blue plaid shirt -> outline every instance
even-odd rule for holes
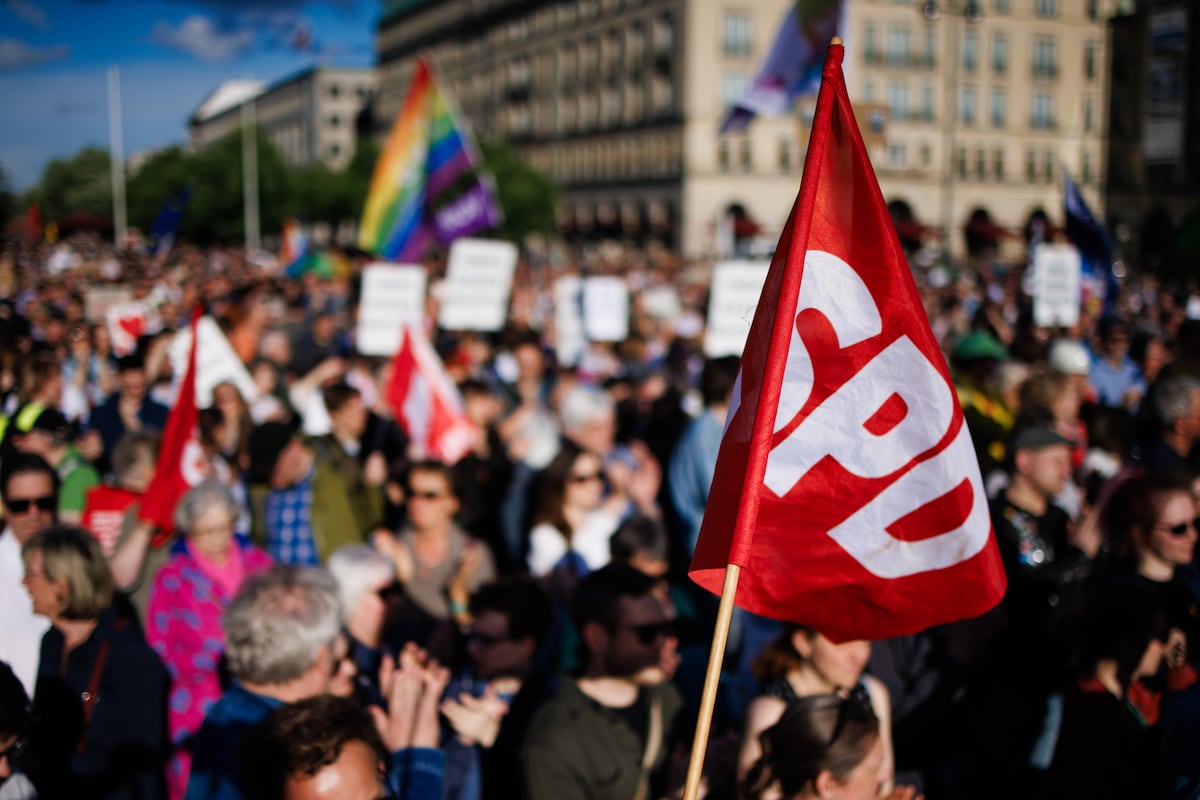
[[[305,478],[295,485],[281,490],[273,490],[268,494],[266,502],[266,550],[279,563],[301,565],[318,565],[319,560],[312,529],[313,478],[315,474],[315,467]]]

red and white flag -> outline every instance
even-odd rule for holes
[[[719,595],[728,563],[741,567],[735,604],[764,616],[809,624],[834,640],[886,638],[985,613],[1002,598],[1006,585],[974,451],[949,376],[889,216],[854,117],[842,72],[843,45],[829,46],[799,195],[778,245],[747,340],[690,575],[701,585]]]
[[[196,376],[197,328],[203,312],[198,305],[192,314],[191,325],[192,337],[186,370],[183,376],[175,404],[170,411],[163,437],[154,477],[146,491],[139,513],[141,519],[155,524],[161,533],[156,540],[161,543],[174,530],[174,516],[176,505],[185,493],[203,479],[206,473],[206,459],[199,440],[196,394]]]
[[[400,345],[392,363],[392,374],[386,390],[386,397],[399,423],[415,446],[421,457],[438,459],[448,464],[455,463],[470,451],[475,439],[475,428],[466,417],[461,396],[437,354],[417,325],[405,325]]]

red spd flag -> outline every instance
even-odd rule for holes
[[[111,556],[114,551],[126,513],[131,505],[142,498],[141,494],[118,487],[100,484],[92,487],[86,493],[85,506],[80,525],[95,536],[106,556]]]
[[[158,546],[168,538],[174,529],[174,514],[177,503],[190,488],[204,479],[206,472],[206,460],[198,438],[198,415],[196,401],[196,356],[199,337],[197,329],[203,309],[197,306],[192,315],[191,324],[192,337],[186,369],[179,390],[176,402],[169,414],[156,467],[155,475],[146,491],[139,515],[142,520],[156,524],[160,533],[155,538],[154,545]]]
[[[735,604],[755,613],[810,625],[834,640],[889,638],[984,613],[1000,600],[1007,585],[992,531],[978,464],[951,381],[890,219],[853,115],[842,71],[843,45],[829,46],[799,196],[776,249],[744,351],[690,575],[698,584],[719,595],[728,563],[741,567]]]
[[[475,436],[475,428],[465,415],[461,396],[437,354],[416,325],[405,325],[401,343],[392,363],[392,374],[387,386],[386,397],[399,423],[423,457],[434,458],[453,465],[471,450]]]

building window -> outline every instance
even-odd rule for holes
[[[1057,76],[1056,40],[1049,36],[1035,36],[1033,46],[1033,74],[1035,78],[1053,78]]]
[[[957,174],[960,179],[965,179],[967,172],[967,152],[965,148],[958,148],[956,155]]]
[[[864,103],[873,103],[875,98],[875,85],[873,81],[869,79],[864,81],[863,96]]]
[[[778,159],[779,167],[780,171],[786,173],[790,171],[791,167],[791,144],[788,138],[784,137],[779,140]]]
[[[1005,177],[1004,150],[1000,149],[995,149],[993,159],[994,171],[997,181],[1003,181]]]
[[[935,113],[934,110],[934,87],[932,83],[927,82],[922,85],[921,108],[922,116],[925,121],[929,122],[933,121]]]
[[[723,77],[723,97],[724,105],[727,109],[732,106],[743,97],[749,84],[749,78],[745,74],[737,72],[726,72]]]
[[[748,56],[751,52],[751,20],[749,15],[744,13],[726,12],[723,21],[723,51],[726,56],[735,57]]]
[[[1086,9],[1087,17],[1090,21],[1096,21],[1098,17],[1098,0],[1088,0]]]
[[[1027,151],[1026,164],[1026,175],[1027,181],[1031,183],[1035,181],[1037,176],[1037,162],[1036,153],[1031,150]]]
[[[1004,127],[1006,123],[1006,96],[1003,90],[994,87],[991,91],[990,113],[992,126],[998,128]]]
[[[907,156],[907,149],[905,144],[901,142],[890,142],[887,147],[887,163],[890,168],[902,169],[906,166]]]
[[[1036,15],[1042,17],[1055,17],[1057,14],[1057,0],[1034,0],[1034,10]]]
[[[887,102],[892,120],[907,120],[909,116],[909,88],[906,84],[896,83],[889,83],[887,91]]]
[[[927,144],[922,144],[920,148],[920,161],[922,167],[928,167],[931,162],[931,147]]]
[[[910,59],[909,30],[905,27],[896,27],[889,28],[888,35],[888,46],[887,59],[889,64],[895,66],[908,66]]]
[[[993,71],[997,74],[1003,74],[1007,72],[1008,52],[1008,46],[1007,37],[1002,34],[996,34],[993,36],[992,49],[992,61]]]
[[[926,25],[924,32],[924,59],[929,66],[933,66],[936,53],[938,50],[935,34],[934,26]]]
[[[1010,0],[993,0],[993,11],[998,14],[1008,14],[1011,10],[1011,4]]]
[[[1031,127],[1038,130],[1051,130],[1055,125],[1054,119],[1053,98],[1048,92],[1035,92],[1032,98],[1031,119]]]
[[[878,55],[875,38],[876,38],[876,32],[875,25],[871,22],[867,22],[864,26],[865,59],[870,63],[877,59]]]
[[[720,171],[725,172],[729,172],[730,162],[729,141],[725,138],[721,138],[718,142],[718,149],[717,160]]]
[[[1084,45],[1084,69],[1085,77],[1090,81],[1095,78],[1096,66],[1096,44],[1095,40],[1088,39]]]
[[[339,97],[341,92],[341,88],[339,84],[333,82],[328,89],[328,93],[331,98],[335,98]]]
[[[973,126],[975,122],[976,110],[976,90],[973,88],[963,88],[961,96],[961,123],[966,126]]]
[[[744,137],[741,143],[741,165],[743,169],[748,172],[752,170],[753,166],[752,148],[750,138]]]
[[[975,166],[976,178],[982,181],[986,176],[986,153],[983,148],[979,148],[976,152]]]
[[[1084,131],[1091,134],[1094,130],[1094,97],[1089,95],[1084,97],[1083,117]]]
[[[1053,151],[1046,151],[1044,155],[1044,180],[1048,183],[1052,183],[1054,179],[1055,161]]]
[[[339,115],[331,115],[328,120],[329,127],[337,129],[340,125],[341,121]]]
[[[328,150],[328,154],[331,159],[335,159],[339,156],[341,152],[341,148],[339,144],[334,143],[329,146]]]
[[[962,66],[965,71],[973,71],[976,69],[978,60],[978,36],[972,32],[966,34],[963,39],[962,60]]]
[[[1086,152],[1082,153],[1081,168],[1081,179],[1084,184],[1090,184],[1092,180],[1092,168],[1090,154]]]

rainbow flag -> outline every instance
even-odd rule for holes
[[[468,132],[458,119],[446,94],[438,86],[427,61],[418,57],[412,82],[375,168],[360,225],[358,247],[390,260],[405,261],[419,260],[433,238],[443,243],[499,224],[502,218],[489,180],[477,178],[455,197],[449,191],[461,177],[481,163]]]
[[[294,219],[288,219],[283,224],[281,235],[281,248],[279,256],[279,263],[284,266],[286,275],[290,277],[296,277],[306,271],[310,254],[307,238],[304,234],[298,222]]]

